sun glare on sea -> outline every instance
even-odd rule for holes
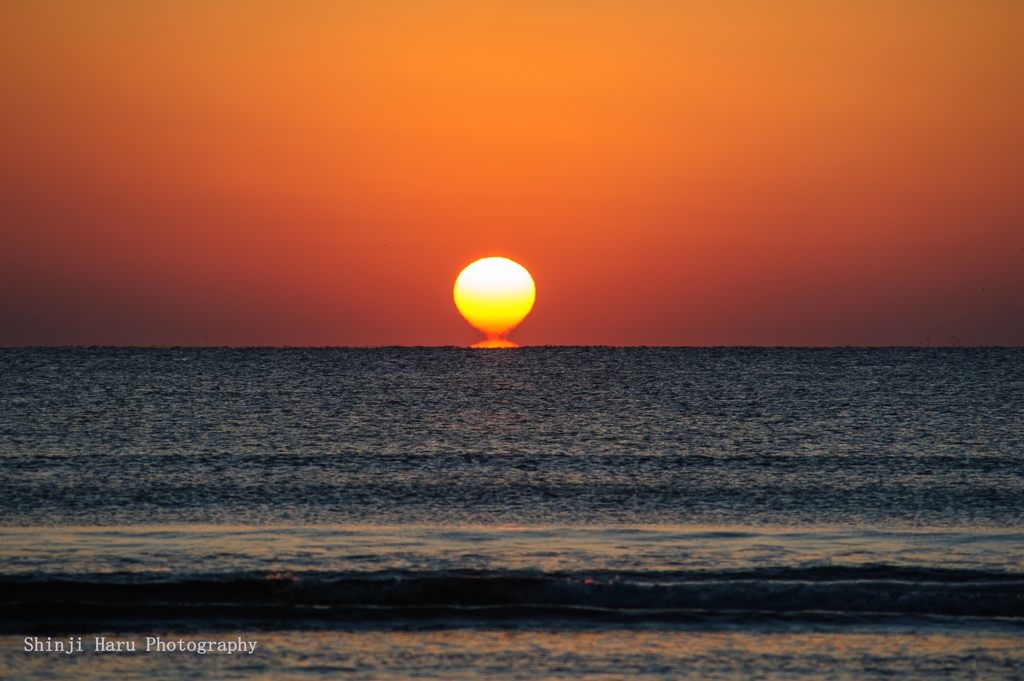
[[[518,346],[506,338],[507,334],[521,322],[531,310],[535,301],[535,284],[529,272],[519,264],[504,257],[488,257],[476,261],[463,269],[456,280],[453,293],[456,306],[466,320],[485,335],[486,339],[473,345],[474,348],[510,348]]]

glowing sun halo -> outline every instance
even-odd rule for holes
[[[459,311],[471,325],[485,334],[486,339],[474,345],[475,348],[499,348],[518,347],[506,338],[507,334],[524,319],[535,303],[535,284],[529,272],[516,262],[502,257],[488,257],[476,261],[466,267],[457,277],[453,291],[455,303]]]

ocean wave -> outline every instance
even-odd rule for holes
[[[161,623],[178,624],[271,626],[324,623],[529,619],[534,622],[561,620],[643,622],[699,621],[712,617],[761,620],[774,618],[837,621],[898,616],[1024,619],[1024,574],[976,571],[920,570],[877,566],[864,568],[818,568],[732,572],[601,574],[432,573],[320,574],[271,573],[263,575],[205,576],[169,580],[143,576],[8,577],[0,583],[0,627],[8,631],[150,627]]]

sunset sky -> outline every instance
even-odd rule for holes
[[[455,278],[472,260],[500,254],[525,265],[536,282],[536,306],[511,337],[520,344],[703,345],[1024,345],[1024,2],[976,1],[737,2],[524,0],[321,2],[61,2],[9,0],[0,4],[0,345],[470,345],[482,337],[461,318],[451,297]]]

